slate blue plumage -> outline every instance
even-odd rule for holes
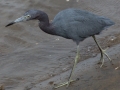
[[[105,55],[109,60],[112,64],[112,61],[107,54],[101,47],[96,40],[95,35],[99,34],[101,31],[109,27],[110,26],[114,25],[115,23],[109,19],[102,16],[99,16],[87,11],[82,10],[78,9],[73,9],[67,9],[62,11],[57,14],[51,23],[50,24],[48,16],[45,12],[38,10],[30,10],[26,12],[23,16],[8,24],[6,27],[22,21],[35,20],[39,20],[39,26],[41,30],[49,34],[60,36],[68,39],[72,39],[77,45],[77,54],[75,58],[73,67],[68,81],[57,86],[54,88],[58,88],[65,85],[69,86],[70,83],[74,81],[75,80],[71,80],[73,73],[75,67],[79,58],[80,58],[79,47],[79,43],[88,37],[92,36],[100,51],[101,55],[100,61],[102,61],[102,63],[100,67],[102,67],[104,63],[104,60],[103,55]]]
[[[112,25],[114,25],[114,22],[107,18],[99,16],[96,15],[86,11],[77,9],[68,9],[64,10],[58,13],[53,20],[52,24],[55,26],[55,31],[57,36],[58,35],[66,38],[73,39],[76,43],[77,41],[77,44],[81,41],[90,36],[98,34],[103,30]]]
[[[72,39],[74,41],[78,44],[79,44],[79,42],[84,40],[86,38],[90,36],[96,35],[100,33],[103,30],[109,27],[110,26],[115,24],[114,22],[109,19],[105,17],[99,16],[87,11],[78,9],[70,8],[71,9],[66,9],[59,12],[54,18],[52,22],[53,23],[49,23],[49,19],[47,14],[45,12],[38,10],[30,10],[25,13],[24,16],[31,15],[31,18],[28,18],[27,21],[29,20],[38,19],[40,21],[39,26],[43,31],[49,34],[61,36],[68,39]],[[16,22],[13,22],[11,23],[5,26],[8,26],[13,24]]]

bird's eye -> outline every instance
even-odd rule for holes
[[[27,17],[30,17],[30,15],[27,15]]]

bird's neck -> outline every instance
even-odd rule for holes
[[[55,31],[54,28],[51,23],[41,22],[40,20],[39,26],[41,30],[49,34],[54,35],[55,35]]]
[[[43,12],[40,16],[40,18],[38,18],[39,22],[39,26],[41,30],[49,34],[55,35],[55,32],[53,27],[51,23],[49,23],[49,19],[47,14]]]

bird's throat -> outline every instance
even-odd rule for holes
[[[49,24],[45,22],[39,22],[39,26],[41,30],[49,34],[54,35],[55,35],[55,32],[53,27],[49,22]]]

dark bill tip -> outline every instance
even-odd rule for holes
[[[4,27],[7,27],[11,25],[15,24],[15,22],[12,22],[8,24]]]

